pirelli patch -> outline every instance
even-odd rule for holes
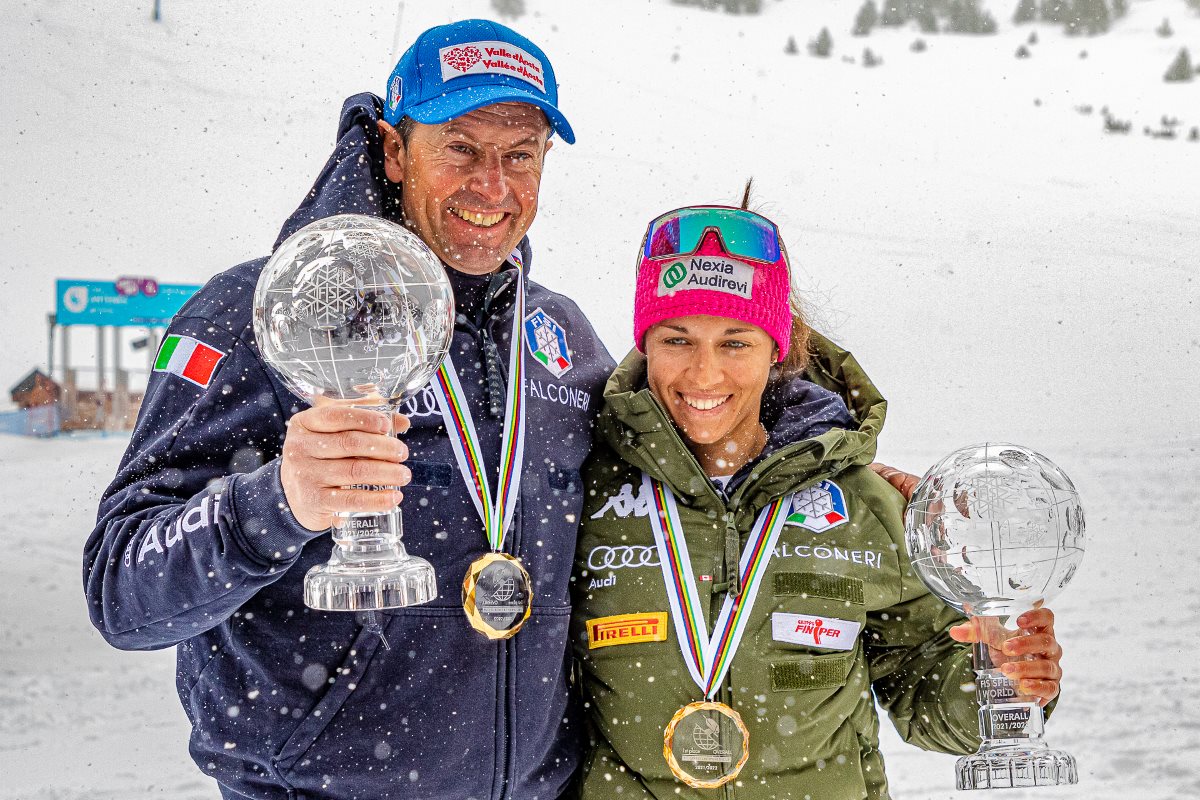
[[[207,387],[211,381],[218,365],[227,354],[192,337],[177,335],[169,335],[164,340],[155,361],[154,371],[173,374],[201,387]]]
[[[642,614],[623,614],[587,620],[588,645],[589,649],[645,642],[665,641],[667,637],[667,612],[650,612]]]

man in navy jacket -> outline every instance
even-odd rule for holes
[[[266,260],[258,258],[216,276],[176,315],[158,359],[129,448],[103,500],[84,554],[84,581],[93,622],[113,646],[134,650],[178,646],[178,693],[193,725],[191,752],[201,769],[218,781],[224,798],[556,798],[575,773],[583,731],[568,698],[568,582],[582,497],[579,479],[602,386],[614,364],[575,303],[527,279],[525,311],[543,335],[526,337],[526,448],[519,499],[504,549],[521,559],[532,577],[532,615],[515,638],[493,642],[471,629],[460,602],[459,584],[469,565],[489,548],[430,388],[405,406],[410,427],[400,440],[385,436],[377,413],[308,405],[289,392],[260,357],[251,322],[253,288]],[[451,354],[475,421],[491,480],[496,481],[518,270],[529,271],[531,254],[525,234],[536,213],[542,166],[554,134],[571,143],[575,135],[559,110],[552,66],[538,46],[496,22],[470,20],[425,31],[399,61],[383,99],[364,93],[345,101],[335,150],[305,201],[283,227],[279,241],[311,221],[339,213],[375,214],[408,225],[446,265],[458,306]],[[398,492],[345,492],[347,484],[402,485],[406,548],[434,563],[440,595],[430,604],[382,612],[375,621],[353,613],[313,611],[302,603],[303,576],[330,556],[329,519],[337,511],[380,510],[399,499]]]

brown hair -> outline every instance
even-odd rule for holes
[[[786,249],[783,244],[781,235],[781,248],[788,266],[790,290],[789,301],[792,319],[789,347],[789,351],[783,362],[776,367],[778,377],[787,377],[801,373],[807,365],[810,359],[809,344],[812,331],[806,320],[806,315],[794,280],[791,276],[791,268]],[[750,202],[753,185],[753,176],[746,182],[740,206],[743,210],[751,211]]]

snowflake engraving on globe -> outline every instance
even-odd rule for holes
[[[299,319],[319,330],[332,331],[345,324],[350,318],[358,302],[358,289],[354,281],[354,274],[350,268],[335,258],[327,257],[315,261],[297,278],[302,289],[295,298],[295,310]]]
[[[308,399],[319,396],[368,402],[400,401],[420,391],[446,356],[453,331],[454,307],[452,291],[440,262],[417,236],[401,226],[378,217],[359,215],[337,215],[306,225],[281,244],[264,268],[255,291],[254,326],[260,351],[294,393]]]
[[[987,443],[963,448],[949,455],[927,472],[914,492],[906,513],[906,542],[915,571],[934,594],[959,611],[976,616],[1012,616],[1052,598],[1072,579],[1085,550],[1085,522],[1077,491],[1068,476],[1044,455],[1013,444]]]

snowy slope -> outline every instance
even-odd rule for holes
[[[1087,798],[1200,796],[1200,770],[1184,754],[1200,750],[1200,713],[1188,687],[1200,658],[1197,520],[1200,464],[1194,388],[1200,368],[1200,143],[1153,140],[1138,134],[1165,114],[1200,126],[1200,82],[1168,85],[1160,77],[1182,44],[1200,58],[1200,17],[1187,16],[1182,0],[1137,0],[1111,36],[1070,40],[1043,26],[1030,60],[1012,58],[1030,30],[1011,28],[1009,2],[991,2],[1002,32],[986,39],[930,36],[928,53],[911,54],[912,30],[848,36],[857,0],[767,0],[761,18],[731,17],[672,6],[666,0],[532,1],[517,27],[550,49],[579,144],[554,147],[546,175],[541,213],[533,229],[538,279],[577,298],[618,356],[628,348],[630,299],[633,256],[646,219],[677,204],[735,199],[746,176],[755,175],[763,210],[780,223],[821,327],[854,351],[892,404],[881,457],[919,472],[952,447],[983,439],[1010,439],[1038,448],[1062,465],[1083,492],[1094,543],[1076,580],[1056,603],[1066,654],[1063,704],[1049,726],[1051,742],[1078,755],[1084,780],[1078,788],[1005,795]],[[54,278],[149,273],[163,281],[198,282],[236,262],[267,252],[282,219],[303,195],[329,150],[341,99],[361,89],[379,91],[399,49],[429,23],[488,13],[485,0],[220,4],[164,0],[165,23],[149,21],[150,3],[1,0],[0,70],[0,281],[5,313],[0,378],[11,382],[45,357],[44,322]],[[215,797],[186,754],[186,720],[174,697],[171,654],[124,654],[108,649],[85,621],[77,558],[99,492],[120,457],[119,439],[40,443],[4,438],[0,444],[0,495],[13,510],[0,524],[9,557],[0,562],[0,798]],[[892,737],[885,745],[896,797],[951,797],[953,759],[906,748]],[[834,35],[833,59],[783,53],[788,34],[802,45],[826,24]],[[1131,136],[1105,136],[1097,113],[1102,105],[1134,124]],[[874,71],[855,63],[866,44],[885,59]],[[1166,15],[1177,33],[1165,41],[1152,32]]]

